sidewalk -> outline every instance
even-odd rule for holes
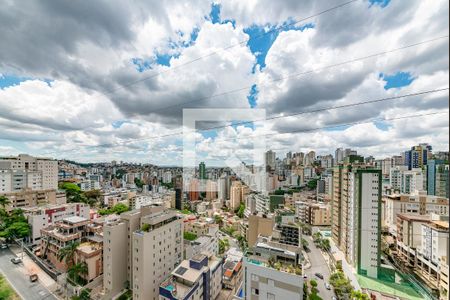
[[[20,271],[28,277],[31,273],[36,273],[39,278],[39,282],[50,291],[53,292],[56,286],[56,282],[50,277],[24,252],[22,256],[22,250],[19,246],[15,245],[10,245],[10,249],[17,257],[22,258],[23,266]]]
[[[332,240],[333,239],[330,239],[331,251],[336,261],[341,259],[342,263],[342,268],[346,276],[347,276],[355,290],[361,291],[361,288],[355,273],[351,265],[348,264],[345,258],[345,256],[336,246]]]

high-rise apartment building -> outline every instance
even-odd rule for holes
[[[114,297],[127,286],[133,290],[133,299],[159,299],[159,286],[162,282],[182,260],[183,247],[182,238],[183,234],[182,221],[174,211],[166,209],[159,205],[149,205],[136,210],[121,214],[120,219],[104,224],[104,287],[108,297]]]
[[[416,168],[409,170],[408,171],[407,166],[397,166],[390,169],[390,185],[392,189],[397,190],[401,193],[406,194],[410,194],[414,193],[418,191],[424,191],[424,179],[422,169]]]
[[[442,160],[429,160],[427,164],[427,189],[428,195],[436,195],[436,196],[449,198],[449,165]]]
[[[183,223],[181,218],[177,216],[174,211],[166,210],[162,207],[152,207],[151,212],[146,215],[141,217],[141,228],[133,233],[132,253],[133,265],[132,273],[133,279],[133,283],[132,287],[133,293],[133,299],[150,299],[154,300],[159,299],[159,286],[170,273],[180,264],[183,259]]]
[[[243,184],[239,181],[234,181],[231,186],[230,191],[230,209],[234,210],[238,208],[240,204],[243,200],[242,195]]]
[[[58,189],[58,162],[55,160],[47,158],[38,158],[23,154],[21,154],[16,157],[12,156],[4,157],[0,157],[0,194],[3,193],[19,192],[26,189],[35,190],[43,190]]]
[[[209,254],[205,253],[206,254],[198,254],[188,260],[184,260],[159,287],[159,299],[164,300],[180,300],[184,299],[199,300],[208,300],[217,298],[222,288],[222,271],[223,267],[222,260]]]
[[[337,148],[335,151],[335,164],[338,164],[343,162],[344,156],[344,152],[342,148]]]
[[[345,164],[335,167],[333,173],[332,219],[332,238],[338,247],[344,254],[348,262],[356,269],[359,274],[377,278],[380,261],[379,251],[381,223],[381,187],[382,177],[381,170],[377,169],[372,169],[364,165],[354,164]]]
[[[204,162],[200,162],[199,167],[199,179],[203,180],[207,179],[206,170],[206,166]]]
[[[421,168],[428,164],[427,163],[428,159],[431,158],[431,154],[432,148],[431,146],[425,143],[420,145],[411,147],[411,150],[405,151],[405,164],[408,168],[410,170],[414,168]]]
[[[265,160],[266,168],[271,168],[269,169],[273,170],[275,169],[276,161],[276,153],[271,150],[270,150],[265,153]]]

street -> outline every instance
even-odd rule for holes
[[[50,293],[48,289],[43,286],[39,281],[33,283],[29,281],[27,271],[22,263],[16,265],[11,262],[11,258],[16,257],[9,249],[0,250],[0,271],[8,280],[12,286],[16,291],[22,299],[41,300],[46,299],[57,299],[54,295]]]
[[[319,296],[323,299],[331,299],[334,294],[332,290],[328,290],[325,286],[325,282],[329,283],[330,272],[327,263],[322,255],[321,251],[314,244],[311,237],[305,239],[309,242],[309,248],[311,251],[307,253],[311,264],[311,268],[305,270],[305,274],[309,277],[307,280],[314,279],[317,281],[318,285],[317,287],[319,291]],[[319,273],[323,275],[325,279],[321,279],[316,276],[315,277],[315,273]]]

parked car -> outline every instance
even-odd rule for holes
[[[0,247],[0,249],[7,249],[8,248],[7,244],[1,244]]]
[[[16,257],[14,258],[12,258],[11,261],[12,263],[17,264],[21,263],[22,261],[20,258]]]
[[[331,290],[331,287],[329,283],[325,282],[325,287],[327,290]]]
[[[315,273],[315,276],[321,279],[323,279],[324,278],[322,274],[320,273]]]
[[[31,274],[29,277],[30,281],[32,282],[36,282],[38,279],[38,275],[36,274]]]
[[[332,300],[337,300],[336,296],[332,296]]]
[[[303,276],[304,279],[307,279],[308,277],[305,273]]]

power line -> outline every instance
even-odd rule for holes
[[[102,94],[108,95],[141,82],[157,77],[163,74],[180,68],[191,64],[204,59],[215,55],[222,51],[228,51],[228,50],[246,43],[253,39],[258,39],[266,35],[274,32],[279,31],[286,27],[295,25],[308,20],[322,15],[337,9],[341,8],[360,0],[351,0],[329,8],[319,12],[313,14],[307,17],[302,18],[297,21],[274,28],[263,33],[238,42],[234,44],[228,46],[222,49],[214,51],[205,55],[201,56],[181,64],[162,71],[160,71],[149,76],[136,80],[112,90],[106,92]]]
[[[429,113],[421,114],[410,115],[392,118],[373,118],[366,121],[361,121],[346,123],[337,124],[320,127],[312,128],[308,129],[294,130],[286,132],[274,133],[252,136],[241,137],[226,139],[216,139],[215,142],[226,141],[234,141],[242,139],[246,139],[260,137],[265,137],[269,136],[286,134],[291,133],[305,133],[320,130],[330,129],[354,125],[365,124],[371,123],[375,121],[391,121],[404,119],[415,118],[426,116],[434,115],[447,114],[448,110],[444,112],[433,112]],[[83,146],[89,148],[121,146],[126,145],[125,144],[107,144],[101,145]],[[152,137],[146,139],[160,138],[175,135],[179,135],[182,133],[173,134],[164,136]],[[46,155],[54,153],[60,153],[61,151],[56,151],[44,153],[41,155]],[[71,150],[64,150],[65,152],[78,150],[76,148]],[[231,125],[227,125],[226,127],[233,126]]]
[[[233,124],[229,124],[218,126],[211,127],[203,129],[195,129],[191,131],[187,132],[178,132],[162,135],[137,139],[135,139],[131,142],[150,140],[170,137],[182,135],[188,133],[194,133],[202,131],[206,131],[218,129],[257,122],[286,118],[310,113],[317,113],[323,111],[334,110],[336,109],[353,107],[362,105],[376,103],[393,100],[409,97],[416,96],[444,91],[450,88],[443,88],[437,89],[424,91],[402,95],[359,102],[355,103],[336,106],[327,107],[313,110],[305,111],[300,112],[287,115],[279,116],[275,116],[263,119],[252,121],[244,121]],[[100,147],[117,146],[122,146],[130,143],[130,141],[123,141],[123,142],[111,144],[112,143],[107,143],[96,145],[91,145],[83,146],[88,148],[92,147],[96,148]],[[42,155],[46,155],[59,152],[58,150],[53,152],[47,152]],[[65,150],[68,151],[72,151],[76,149],[71,150]]]
[[[266,84],[271,83],[278,82],[283,80],[292,78],[330,69],[348,64],[357,62],[376,57],[385,55],[417,46],[437,41],[448,37],[450,36],[446,35],[423,41],[396,48],[357,58],[349,60],[334,64],[328,65],[323,67],[297,73],[293,73],[270,80],[268,80]],[[230,95],[238,92],[247,91],[252,88],[252,85],[236,89],[207,96],[198,99],[180,103],[175,104],[168,106],[162,107],[152,110],[148,112],[149,114],[184,105],[199,102],[217,97]]]
[[[219,141],[236,140],[253,138],[260,137],[265,137],[269,136],[286,134],[299,133],[304,133],[311,132],[319,130],[333,129],[335,128],[355,125],[371,123],[375,121],[391,121],[405,119],[416,118],[426,116],[445,114],[447,114],[448,110],[444,112],[435,112],[420,114],[410,115],[392,118],[373,118],[366,121],[359,121],[341,124],[328,125],[328,126],[312,128],[308,129],[295,130],[283,132],[279,132],[267,134],[252,136],[241,137],[229,139],[221,139],[215,141]]]

